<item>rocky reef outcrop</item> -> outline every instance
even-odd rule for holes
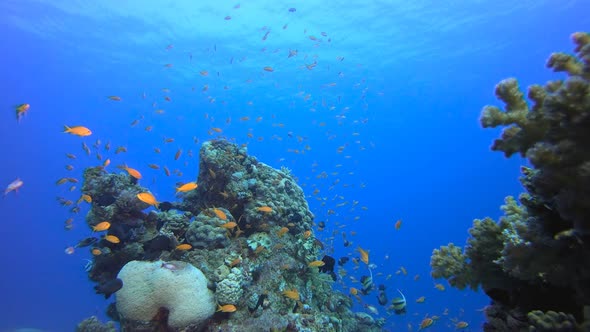
[[[224,140],[204,142],[201,149],[197,188],[180,194],[178,202],[159,202],[159,209],[143,202],[136,194],[150,191],[126,173],[113,174],[100,167],[85,170],[83,191],[92,197],[91,209],[87,216],[87,224],[91,227],[105,221],[110,222],[110,227],[90,242],[89,248],[94,256],[88,270],[89,276],[106,295],[126,290],[124,278],[116,279],[122,268],[131,261],[152,262],[158,271],[165,269],[168,277],[172,278],[179,272],[174,268],[185,263],[202,272],[208,281],[208,289],[212,292],[218,311],[205,322],[179,328],[170,325],[174,308],[164,307],[150,311],[154,316],[131,319],[114,304],[109,307],[108,314],[119,323],[123,331],[263,331],[379,331],[382,321],[362,319],[351,310],[352,302],[349,297],[332,289],[334,271],[324,271],[308,263],[320,260],[322,244],[315,236],[312,228],[313,218],[301,189],[287,170],[276,170],[248,155],[245,149]]]

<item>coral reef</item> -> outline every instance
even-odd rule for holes
[[[76,332],[116,332],[117,330],[115,325],[112,321],[104,324],[99,321],[97,317],[93,316],[84,320],[78,324],[76,328]]]
[[[191,222],[186,232],[186,241],[196,248],[221,248],[225,247],[229,244],[230,240],[227,234],[227,229],[220,226],[228,222],[235,222],[233,217],[226,209],[218,209],[224,212],[226,219],[222,220],[216,216],[212,209],[205,209],[197,215],[193,222]]]
[[[212,206],[224,207],[244,225],[243,230],[248,234],[259,231],[267,231],[270,223],[289,227],[291,232],[302,232],[311,228],[313,216],[309,209],[302,190],[295,182],[289,173],[276,170],[258,161],[254,157],[246,155],[246,149],[222,140],[204,142],[200,152],[199,174],[198,179],[199,186],[196,191],[188,192],[180,206],[181,210],[190,211],[197,216],[202,210]],[[268,207],[269,211],[260,211],[260,207]]]
[[[582,331],[587,324],[586,306],[590,303],[590,170],[590,151],[587,147],[590,137],[590,35],[586,33],[573,33],[572,38],[576,46],[576,56],[559,53],[552,54],[547,63],[548,68],[567,74],[565,79],[529,87],[528,96],[533,105],[529,106],[515,79],[504,80],[496,86],[496,96],[505,103],[504,110],[494,106],[485,106],[480,120],[484,127],[505,126],[500,138],[493,141],[492,150],[501,151],[508,157],[516,153],[527,158],[533,167],[521,167],[521,182],[526,190],[517,200],[508,196],[502,208],[504,215],[497,224],[489,218],[475,221],[465,250],[452,244],[434,250],[431,260],[433,278],[447,278],[452,285],[459,288],[481,286],[493,303],[486,311],[488,321],[484,327],[486,331],[514,330],[530,328],[537,331]]]
[[[88,271],[89,276],[105,296],[114,292],[117,302],[106,310],[110,317],[121,324],[122,331],[269,331],[379,331],[383,321],[352,312],[352,299],[334,289],[332,275],[308,264],[319,259],[323,245],[312,232],[313,218],[301,189],[288,170],[276,170],[247,155],[245,149],[224,140],[204,142],[201,148],[197,189],[180,194],[177,202],[161,202],[158,210],[137,199],[137,193],[150,191],[126,173],[112,174],[99,167],[85,170],[84,192],[94,197],[86,223],[91,227],[108,220],[111,226],[101,238],[85,239],[94,255]],[[185,266],[200,270],[208,282],[206,286],[212,293],[219,310],[202,325],[178,319],[177,301],[141,305],[141,315],[130,314],[136,306],[128,304],[139,299],[134,289],[152,289],[151,295],[164,291],[158,298],[163,300],[173,292],[173,284],[153,289],[154,284],[129,280],[126,271],[129,264],[143,264],[151,269],[145,278],[154,278],[165,271],[170,279],[184,270],[176,267]]]

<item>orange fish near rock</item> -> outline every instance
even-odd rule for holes
[[[64,133],[68,133],[74,135],[80,136],[82,137],[89,136],[93,133],[92,132],[91,130],[85,127],[81,126],[75,126],[71,127],[67,126],[64,126]]]
[[[227,215],[221,210],[217,208],[214,208],[213,211],[215,213],[216,217],[222,220],[227,220]]]
[[[224,312],[229,313],[234,312],[238,309],[234,306],[236,305],[228,304],[222,306],[218,304],[218,308],[217,311],[220,312]]]
[[[144,192],[137,194],[137,196],[136,197],[141,201],[145,203],[155,207],[158,208],[158,203],[154,195],[148,192]]]
[[[177,245],[175,249],[180,251],[184,251],[189,250],[193,247],[189,244],[185,243],[183,244],[181,244]]]
[[[309,263],[308,264],[309,267],[320,267],[325,265],[325,262],[320,260],[316,260],[314,261],[313,261]]]
[[[220,227],[230,230],[235,228],[236,226],[237,228],[237,223],[235,222],[229,222],[222,224]]]
[[[141,180],[142,176],[140,172],[135,169],[127,167],[128,166],[125,166],[120,167],[120,168],[128,172],[127,173],[134,178],[139,180],[140,178]]]
[[[24,183],[20,178],[17,178],[17,179],[13,181],[9,184],[5,190],[4,195],[7,195],[9,192],[14,191],[17,193],[19,188],[21,188]]]
[[[186,192],[191,191],[197,188],[198,186],[196,182],[191,182],[184,184],[179,187],[176,188],[176,192]]]
[[[101,222],[96,225],[92,226],[94,232],[98,232],[107,230],[110,228],[111,224],[111,223],[107,221],[102,221],[104,222]]]
[[[103,238],[107,241],[111,243],[116,244],[120,243],[120,239],[117,237],[113,235],[107,235]]]
[[[283,227],[278,231],[277,232],[277,236],[280,237],[281,237],[289,231],[289,228],[285,227]]]
[[[258,207],[257,209],[259,212],[263,212],[268,213],[272,212],[272,208],[268,206],[261,206],[263,207]]]

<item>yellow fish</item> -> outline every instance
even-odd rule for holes
[[[309,267],[320,267],[325,265],[325,262],[324,262],[320,260],[317,260],[313,261],[309,263],[308,264]]]
[[[85,127],[81,126],[76,126],[72,127],[64,126],[64,133],[67,133],[83,137],[88,136],[90,136],[92,133],[93,132],[89,129]]]
[[[152,194],[148,192],[144,192],[137,194],[137,198],[141,201],[145,203],[155,207],[158,208],[158,204],[159,204],[153,194]]]
[[[107,230],[110,228],[111,224],[111,223],[107,221],[102,221],[104,222],[101,222],[96,225],[92,226],[94,232],[98,232]]]
[[[234,228],[238,225],[237,224],[236,222],[229,222],[222,224],[220,227],[224,228],[229,230]]]
[[[197,188],[198,186],[196,182],[188,182],[176,188],[176,192],[186,192],[191,191]]]
[[[299,302],[300,298],[298,291],[295,289],[292,290],[286,290],[282,292],[283,295],[288,298],[292,299]]]
[[[369,256],[368,252],[364,250],[360,247],[358,247],[357,250],[360,253],[361,257],[361,261],[365,263],[365,264],[369,264]]]
[[[418,332],[419,331],[428,327],[432,326],[434,322],[434,320],[430,318],[424,318],[421,322],[419,326]]]
[[[20,120],[28,111],[30,107],[30,104],[26,103],[25,104],[21,104],[15,107],[16,113],[17,121],[20,122]]]

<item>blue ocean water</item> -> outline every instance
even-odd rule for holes
[[[369,250],[376,284],[384,284],[391,299],[399,288],[408,298],[408,314],[390,316],[378,305],[375,292],[362,298],[364,303],[377,307],[389,330],[415,330],[425,315],[441,317],[430,331],[454,330],[454,321],[469,321],[471,331],[478,331],[484,319],[481,310],[489,301],[481,292],[458,291],[428,275],[431,250],[451,242],[463,246],[474,218],[499,217],[504,197],[522,192],[518,179],[522,159],[491,152],[489,147],[500,131],[481,128],[477,119],[484,104],[499,104],[493,93],[495,84],[506,77],[517,77],[522,87],[562,77],[545,69],[545,61],[552,51],[571,51],[570,33],[589,29],[586,1],[330,1],[101,1],[0,1],[2,105],[0,115],[1,186],[20,178],[25,183],[18,193],[11,192],[0,201],[2,272],[0,276],[0,332],[30,326],[46,331],[71,331],[80,320],[95,314],[106,320],[105,309],[109,301],[96,294],[83,268],[91,254],[81,249],[68,256],[63,250],[92,233],[83,220],[89,205],[74,214],[59,199],[78,201],[81,183],[56,186],[57,179],[69,177],[81,180],[84,168],[100,165],[109,157],[111,172],[121,172],[115,166],[126,164],[143,172],[142,183],[163,200],[173,200],[175,183],[195,180],[198,170],[198,150],[203,141],[223,137],[248,146],[249,154],[274,167],[289,167],[304,190],[317,222],[324,221],[327,227],[317,233],[333,257],[358,257],[357,246]],[[367,271],[364,265],[349,264],[335,288],[347,293]],[[90,137],[63,135],[63,125],[84,125],[93,131]],[[31,108],[19,123],[15,117],[14,105],[29,103]],[[147,167],[151,163],[170,168],[172,175]],[[72,230],[64,230],[64,220],[74,217]],[[180,148],[184,154],[176,161],[173,156]],[[443,292],[434,288],[439,282],[447,287]],[[352,245],[343,246],[343,232]],[[83,143],[90,147],[90,156],[81,148]],[[402,220],[401,229],[395,230],[395,221]],[[354,310],[367,311],[358,302]],[[425,295],[424,303],[414,302]],[[114,153],[121,146],[126,152]]]

